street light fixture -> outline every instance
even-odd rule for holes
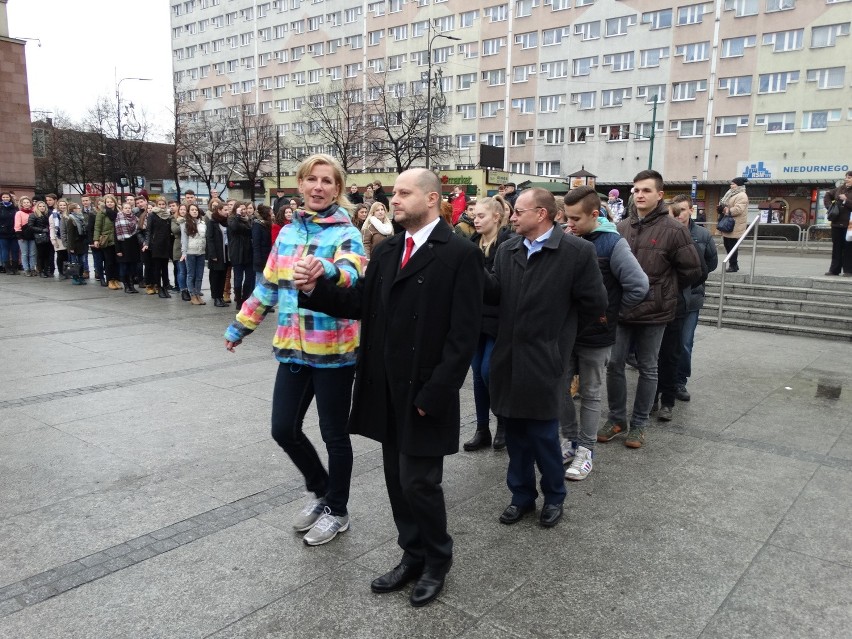
[[[425,145],[426,143],[425,162],[427,170],[431,168],[431,140],[432,108],[432,93],[431,89],[433,80],[432,75],[432,46],[435,39],[442,38],[459,42],[461,38],[444,34],[436,31],[432,20],[428,20],[428,29],[430,33],[434,31],[428,42],[427,53],[428,62],[427,69],[427,104]]]
[[[152,78],[132,77],[124,77],[117,81],[116,84],[117,120],[117,127],[118,165],[119,171],[123,173],[125,168],[124,166],[122,148],[122,128],[121,117],[122,113],[120,89],[122,81],[152,81]],[[127,176],[130,183],[131,192],[135,194],[135,185],[134,181],[130,180],[130,176]],[[133,108],[132,103],[130,103],[130,108]],[[123,186],[122,188],[122,196],[123,194]]]

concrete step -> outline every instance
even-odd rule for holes
[[[852,342],[852,331],[831,328],[809,327],[797,325],[776,325],[768,326],[763,322],[746,319],[723,317],[722,327],[757,331],[826,339],[830,340]],[[699,324],[716,326],[716,313],[703,313],[699,317]]]
[[[852,316],[852,298],[847,301],[825,301],[821,299],[813,299],[809,296],[798,298],[794,296],[789,297],[771,297],[763,295],[755,295],[740,291],[725,294],[725,306],[731,305],[759,309],[769,309],[799,313],[806,313],[844,317],[845,316]],[[706,296],[716,307],[718,304],[719,294],[718,290],[706,292]],[[824,296],[816,295],[817,298]]]
[[[727,320],[739,319],[752,321],[764,326],[766,331],[779,326],[799,326],[805,328],[825,328],[852,333],[852,314],[836,315],[830,315],[819,313],[796,312],[762,308],[756,308],[749,306],[738,306],[726,303],[723,310],[723,323]],[[718,300],[707,300],[702,313],[708,317],[716,317],[718,312]]]
[[[726,298],[730,295],[736,295],[775,299],[798,300],[819,303],[848,305],[852,310],[852,291],[829,289],[820,289],[801,287],[788,287],[773,285],[766,285],[737,283],[731,284],[725,283]],[[718,296],[720,289],[719,282],[708,282],[705,288],[706,292]]]

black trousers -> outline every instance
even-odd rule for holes
[[[44,243],[36,244],[37,260],[37,268],[39,272],[52,275],[55,271],[54,260],[54,249],[52,244],[48,242]]]
[[[675,395],[677,383],[677,371],[683,349],[682,338],[682,332],[684,317],[674,319],[666,325],[659,351],[657,368],[658,374],[657,394],[660,395],[660,405],[673,407],[675,403]]]
[[[215,270],[211,268],[209,271],[209,277],[210,293],[212,298],[217,299],[222,298],[224,294],[225,276],[226,275],[225,270]]]
[[[167,290],[169,287],[169,274],[168,270],[169,260],[168,258],[151,258],[151,268],[153,275],[153,285],[160,286],[163,290]]]
[[[833,274],[838,275],[842,272],[848,274],[852,273],[852,242],[845,241],[846,231],[846,227],[836,227],[832,226],[831,230],[832,248],[831,263],[828,271]]]
[[[116,252],[114,244],[109,246],[103,246],[102,249],[105,276],[108,281],[118,280],[119,276],[118,272]]]
[[[726,252],[730,254],[731,249],[734,247],[739,238],[731,238],[723,237],[723,242]],[[738,270],[738,250],[732,254],[728,263],[730,269]]]
[[[141,262],[143,266],[144,276],[144,284],[147,286],[155,286],[158,284],[157,279],[158,274],[154,270],[153,263],[150,251],[151,250],[141,251]]]
[[[55,250],[56,266],[61,277],[64,274],[66,261],[68,260],[68,252],[65,248],[61,250]]]

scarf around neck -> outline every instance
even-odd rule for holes
[[[739,186],[734,188],[729,189],[723,196],[720,201],[720,204],[725,205],[727,204],[728,200],[732,197],[737,194],[745,191],[745,186]]]
[[[370,215],[365,221],[363,226],[366,227],[372,226],[377,231],[383,235],[388,236],[393,234],[393,227],[390,221],[383,222],[374,216]]]
[[[75,212],[71,213],[67,216],[73,221],[79,236],[85,236],[84,226],[85,222],[82,213]]]

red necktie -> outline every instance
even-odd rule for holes
[[[409,260],[414,248],[414,242],[413,237],[409,236],[406,240],[406,248],[402,260],[400,268],[404,268]]]

